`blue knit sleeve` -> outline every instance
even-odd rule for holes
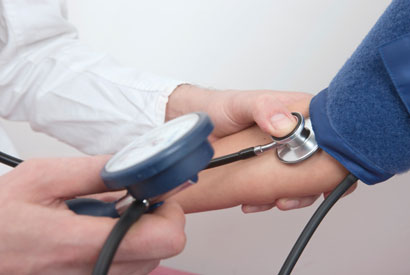
[[[410,0],[395,0],[390,5],[360,45],[331,82],[329,87],[313,98],[310,107],[311,120],[320,147],[331,155],[362,181],[368,184],[373,184],[384,181],[395,174],[410,170],[410,20]]]

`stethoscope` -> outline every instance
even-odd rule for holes
[[[127,188],[128,192],[123,198],[111,203],[107,203],[92,199],[76,199],[67,201],[69,208],[78,214],[101,216],[119,217],[134,200],[146,200],[152,209],[160,205],[167,197],[171,196],[188,185],[193,184],[197,181],[197,174],[202,170],[213,168],[260,155],[275,148],[278,159],[285,163],[291,164],[301,162],[314,154],[319,149],[309,118],[306,122],[301,113],[293,112],[297,120],[297,124],[289,134],[280,138],[272,136],[272,143],[247,148],[235,153],[212,159],[213,150],[207,138],[213,129],[212,123],[205,113],[192,113],[169,122],[136,139],[112,157],[107,163],[101,173],[102,178],[107,187],[114,190]]]
[[[272,137],[272,143],[247,148],[235,153],[212,159],[214,151],[207,138],[213,129],[213,125],[209,117],[204,113],[193,113],[182,116],[168,122],[138,137],[128,145],[111,157],[101,172],[101,176],[105,184],[109,189],[116,190],[127,189],[127,195],[117,201],[109,203],[91,199],[75,199],[66,201],[67,207],[78,214],[120,218],[108,237],[100,253],[92,274],[107,274],[116,251],[122,239],[131,225],[137,221],[141,215],[160,206],[164,200],[190,184],[195,183],[198,179],[198,174],[201,170],[213,168],[237,161],[257,156],[265,152],[276,149],[276,154],[280,161],[290,164],[301,162],[313,155],[319,148],[310,121],[305,119],[300,113],[295,112],[291,113],[297,118],[297,124],[291,133],[283,137]],[[306,236],[301,235],[302,242],[294,246],[279,274],[289,274],[314,231],[329,209],[337,200],[357,179],[353,176],[347,182],[349,186],[331,194],[322,204],[332,198],[332,194],[336,192],[334,202],[325,207],[325,212],[319,213],[319,221],[314,214],[312,218],[316,223],[315,227],[310,226]],[[21,160],[0,152],[0,162],[13,167],[17,166]]]

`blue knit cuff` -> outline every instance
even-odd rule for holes
[[[336,131],[332,126],[327,113],[327,88],[313,98],[310,105],[310,116],[316,139],[320,148],[322,149],[338,161],[349,171],[363,182],[370,185],[385,181],[386,180],[393,176],[393,175],[372,164],[367,158],[353,149]]]

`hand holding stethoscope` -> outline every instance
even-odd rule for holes
[[[297,163],[306,159],[313,155],[318,150],[313,131],[309,126],[305,127],[303,116],[297,113],[292,114],[298,118],[297,127],[288,135],[281,138],[272,137],[273,141],[268,144],[247,148],[235,153],[212,160],[213,150],[207,138],[213,128],[211,121],[204,113],[192,113],[173,120],[161,126],[138,138],[112,157],[106,164],[101,174],[106,186],[110,189],[127,189],[129,194],[125,197],[113,203],[103,203],[98,201],[85,199],[78,199],[67,201],[68,206],[76,213],[90,215],[120,217],[106,241],[97,261],[93,274],[106,274],[113,259],[116,250],[127,231],[145,212],[157,208],[168,195],[173,193],[184,184],[196,182],[198,172],[204,169],[208,169],[259,155],[274,148],[279,159],[285,163]],[[357,180],[354,176],[345,180],[329,197],[323,205],[326,211],[322,211],[319,218],[312,217],[314,225],[300,239],[291,254],[284,266],[282,274],[288,274],[295,263],[314,230],[334,202]],[[21,161],[3,154],[3,162],[16,166]],[[125,209],[124,214],[120,213]]]

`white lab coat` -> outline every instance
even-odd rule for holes
[[[65,0],[0,0],[0,116],[11,120],[28,121],[34,130],[46,133],[88,154],[103,154],[116,152],[135,137],[164,122],[166,104],[170,93],[183,82],[158,77],[147,73],[140,73],[133,69],[124,67],[118,64],[107,54],[92,50],[80,42],[75,28],[67,21]],[[15,153],[1,128],[0,128],[0,151]]]

